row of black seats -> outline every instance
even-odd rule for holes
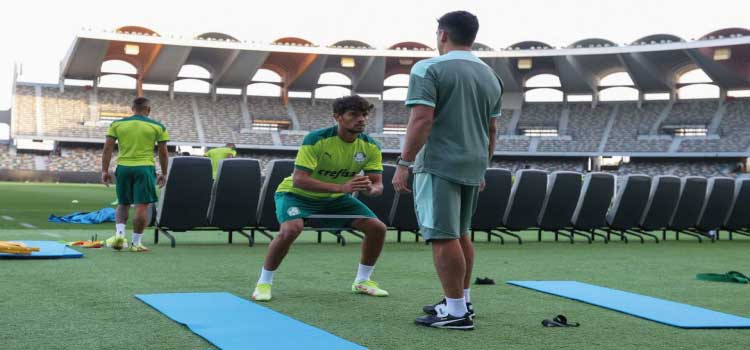
[[[486,232],[489,241],[493,236],[504,242],[503,235],[514,237],[521,243],[520,231],[537,230],[539,241],[544,231],[567,237],[572,244],[574,236],[583,236],[590,242],[600,236],[606,243],[613,234],[626,241],[629,234],[644,242],[644,236],[659,239],[651,232],[662,231],[663,240],[668,230],[693,236],[702,242],[702,237],[714,238],[713,233],[722,230],[747,235],[750,227],[750,182],[720,177],[714,178],[631,175],[623,177],[618,187],[615,175],[604,173],[548,172],[530,169],[519,170],[514,177],[509,170],[492,168],[487,170],[485,191],[481,193],[472,225],[472,239],[476,232]],[[160,197],[155,223],[155,242],[161,233],[169,237],[173,247],[175,242],[170,232],[196,230],[220,230],[228,232],[230,243],[234,232],[245,235],[252,246],[256,231],[271,239],[269,232],[278,230],[273,196],[277,185],[294,171],[294,160],[274,160],[269,163],[266,177],[262,180],[260,162],[253,159],[234,158],[221,161],[215,182],[211,177],[210,160],[199,157],[177,157],[170,160],[169,177]],[[385,190],[381,197],[360,197],[384,223],[397,232],[399,242],[402,232],[412,232],[419,241],[418,226],[413,208],[412,194],[395,194],[390,183],[396,167],[385,165],[383,176]],[[338,242],[345,244],[342,230],[325,230],[336,236]],[[319,242],[322,231],[318,230]]]

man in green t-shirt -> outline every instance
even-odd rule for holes
[[[399,192],[408,192],[408,167],[414,162],[414,195],[415,211],[423,238],[432,244],[433,258],[445,295],[441,302],[423,307],[423,311],[429,315],[415,319],[417,324],[439,328],[468,330],[474,328],[474,312],[469,292],[474,252],[468,233],[490,157],[494,152],[495,122],[501,113],[501,81],[495,72],[481,60],[472,54],[471,49],[479,27],[477,17],[465,11],[455,11],[438,18],[437,39],[440,56],[419,61],[412,67],[406,103],[411,111],[404,145],[393,180],[394,188]]]
[[[285,179],[278,187],[275,194],[276,216],[281,225],[279,233],[270,244],[258,282],[252,296],[255,301],[267,301],[271,299],[271,287],[274,273],[281,263],[292,244],[304,228],[304,219],[315,214],[335,216],[320,223],[329,228],[340,228],[349,227],[362,231],[365,237],[362,246],[362,253],[357,274],[351,289],[354,293],[376,296],[387,296],[388,292],[380,288],[370,277],[384,244],[386,227],[367,206],[351,195],[358,192],[368,196],[382,195],[382,156],[379,144],[367,135],[363,134],[369,114],[373,108],[372,104],[360,96],[354,95],[337,99],[333,105],[333,117],[338,125],[313,131],[306,135],[296,157],[293,175]]]
[[[102,182],[108,186],[113,182],[109,169],[114,147],[117,142],[119,152],[115,174],[118,205],[116,213],[116,235],[106,240],[106,245],[118,250],[129,247],[125,237],[125,230],[130,206],[134,204],[133,233],[129,250],[133,252],[145,252],[149,250],[141,242],[144,230],[148,222],[148,212],[149,204],[157,201],[156,186],[162,187],[166,181],[168,160],[167,141],[169,141],[169,135],[164,125],[147,117],[151,110],[150,101],[144,97],[136,97],[132,105],[133,116],[114,121],[108,129],[102,158]],[[156,176],[154,157],[154,148],[157,144],[161,175]]]
[[[236,157],[237,153],[235,149],[235,145],[232,143],[227,143],[224,147],[220,147],[214,148],[208,151],[204,155],[210,159],[212,164],[213,177],[215,180],[218,170],[220,161],[227,158],[231,158]]]

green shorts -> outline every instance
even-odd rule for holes
[[[429,173],[416,173],[413,187],[415,210],[420,229],[420,233],[426,241],[437,239],[457,239],[462,235],[468,234],[477,203],[479,191],[479,186],[471,186],[455,183]]]
[[[156,175],[154,166],[128,166],[118,165],[115,172],[116,184],[116,193],[119,204],[127,205],[136,204],[153,203],[158,201],[156,190]]]
[[[350,195],[345,195],[335,198],[317,199],[313,199],[286,192],[276,192],[274,197],[275,201],[277,219],[279,223],[301,218],[304,219],[312,215],[354,215],[372,218],[377,218],[370,208],[356,198]],[[344,228],[349,227],[354,219],[346,218],[340,219],[321,219],[318,221],[322,227],[329,228]]]

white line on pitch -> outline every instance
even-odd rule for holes
[[[28,223],[20,222],[22,223],[18,223],[22,226],[26,228],[33,229],[34,229],[37,227],[33,225]]]
[[[14,218],[10,216],[4,216],[6,215],[2,216],[1,217],[1,218],[7,221],[13,221],[14,219]]]
[[[39,234],[43,235],[56,238],[60,238],[63,236],[61,235],[56,233],[48,232],[42,232]]]

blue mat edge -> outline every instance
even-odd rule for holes
[[[187,324],[178,321],[157,309],[156,307],[150,304],[141,298],[141,296],[154,295],[152,294],[136,294],[135,298],[142,302],[144,304],[151,308],[159,314],[184,327],[189,329],[192,334],[199,337],[207,342],[213,346],[217,349],[221,349],[217,345],[213,343],[208,339],[202,336],[191,327]],[[223,293],[232,294],[226,292],[206,292],[209,293]],[[156,293],[159,294],[173,294],[171,293]],[[205,349],[208,350],[214,350],[212,349]]]
[[[158,313],[174,322],[188,328],[195,335],[203,339],[218,349],[221,349],[217,345],[211,342],[210,340],[203,337],[195,331],[188,325],[178,321],[167,315],[145,301],[140,297],[142,296],[166,294],[191,294],[191,292],[174,292],[170,293],[162,293],[140,294],[136,294],[135,297],[143,303],[153,309]],[[368,350],[369,348],[360,344],[339,336],[317,327],[293,318],[295,320],[335,336],[347,341],[360,347],[359,349],[352,349],[355,350]],[[216,292],[193,292],[196,293],[214,293],[227,294],[231,296],[239,298],[252,303],[252,301],[246,299],[225,291],[218,291]],[[272,312],[290,318],[292,317],[267,307],[263,307]]]
[[[703,327],[699,327],[681,326],[672,324],[642,316],[629,313],[624,311],[611,308],[601,305],[584,301],[579,299],[561,295],[550,292],[535,289],[531,287],[518,284],[516,283],[527,282],[554,282],[552,281],[506,281],[507,284],[545,294],[552,295],[570,300],[576,301],[584,304],[591,305],[620,313],[639,318],[651,321],[657,323],[673,327],[684,329],[748,329],[750,326],[742,327],[713,327],[709,326]],[[572,281],[553,281],[556,282],[575,282],[584,283],[586,282]]]

